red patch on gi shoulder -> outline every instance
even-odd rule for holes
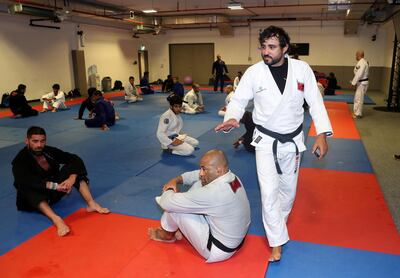
[[[235,178],[235,180],[230,183],[230,184],[232,191],[236,193],[237,189],[241,187],[241,184],[237,178]]]
[[[304,92],[304,83],[302,83],[297,81],[298,90]]]

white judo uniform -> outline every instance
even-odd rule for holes
[[[161,144],[161,149],[171,149],[173,154],[184,156],[189,156],[194,152],[194,148],[199,144],[198,140],[189,136],[185,134],[180,133],[182,129],[183,125],[183,121],[180,115],[176,115],[171,109],[169,109],[161,115],[158,126],[157,133],[157,137]],[[176,137],[184,142],[182,144],[175,146],[171,144]]]
[[[201,92],[199,92],[196,94],[193,89],[186,93],[186,94],[184,97],[182,107],[182,112],[188,114],[195,114],[200,112],[196,111],[196,110],[199,106],[203,106],[204,104]]]
[[[224,117],[225,116],[226,108],[228,105],[234,93],[234,91],[233,91],[229,93],[225,99],[225,106],[221,109],[218,111],[218,115],[222,117]]]
[[[142,101],[143,99],[137,92],[136,87],[130,83],[126,86],[125,95],[125,101],[127,101],[129,103],[133,103],[138,101]]]
[[[57,96],[52,92],[49,93],[44,95],[41,98],[42,103],[43,101],[43,109],[44,109],[48,110],[50,105],[51,107],[58,109],[67,109],[67,107],[65,104],[65,95],[63,91],[59,91],[57,95]],[[53,99],[49,101],[43,99]]]
[[[332,134],[332,128],[320,93],[317,86],[314,74],[308,64],[302,61],[288,58],[288,70],[284,92],[281,93],[267,65],[262,61],[250,67],[243,76],[227,108],[224,121],[233,118],[239,122],[249,100],[254,99],[254,108],[252,116],[254,123],[276,133],[287,134],[294,132],[302,125],[304,116],[303,103],[305,99],[310,107],[310,112],[318,134],[326,132]],[[273,150],[274,138],[266,135],[256,128],[254,132],[252,145],[256,147],[256,157],[257,171],[261,192],[263,221],[269,243],[272,248],[285,244],[289,239],[286,223],[295,198],[298,175],[298,167],[300,156],[296,155],[296,144],[299,152],[305,151],[304,136],[302,131],[292,139],[295,143],[277,143],[277,160],[283,174],[278,174],[274,159]]]
[[[230,171],[204,186],[202,186],[199,176],[200,170],[182,173],[183,183],[191,186],[187,192],[177,193],[171,190],[165,191],[160,197],[156,197],[157,202],[165,212],[162,216],[161,221],[162,228],[167,231],[173,232],[179,229],[197,251],[206,259],[208,263],[226,260],[232,256],[235,252],[227,252],[223,251],[213,243],[209,251],[207,247],[210,233],[216,239],[226,247],[234,249],[238,247],[242,242],[248,230],[250,223],[250,207],[246,192],[239,179]]]
[[[369,71],[369,65],[367,61],[363,58],[361,58],[357,63],[354,69],[354,77],[351,83],[354,86],[356,86],[356,90],[354,98],[354,104],[353,111],[354,115],[358,116],[362,116],[362,111],[364,99],[364,95],[366,94],[368,87],[369,81],[368,83]]]

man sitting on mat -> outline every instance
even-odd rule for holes
[[[41,101],[43,102],[43,109],[41,113],[49,111],[50,107],[52,112],[56,112],[60,109],[64,109],[63,110],[67,109],[67,106],[65,104],[65,95],[63,91],[60,91],[60,85],[55,83],[52,87],[52,92],[46,94],[41,97]]]
[[[60,216],[56,214],[50,206],[58,201],[75,187],[79,192],[87,204],[87,211],[91,212],[95,211],[102,214],[109,213],[108,209],[101,206],[93,199],[88,186],[88,181],[86,169],[82,160],[76,155],[66,152],[54,147],[46,146],[46,134],[44,128],[33,126],[28,129],[25,141],[26,146],[17,155],[12,162],[12,170],[14,177],[14,185],[17,190],[16,206],[18,210],[25,211],[39,211],[49,218],[56,225],[58,236],[64,236],[70,232],[70,229]]]
[[[161,115],[158,126],[157,133],[157,138],[161,144],[161,148],[166,151],[170,151],[172,154],[184,156],[189,156],[194,152],[194,148],[199,144],[198,140],[189,136],[185,134],[180,133],[182,129],[183,125],[183,121],[180,115],[182,109],[182,105],[183,101],[181,96],[173,94],[169,96],[168,95],[167,99],[170,104],[170,108],[165,112]]]
[[[93,113],[94,117],[89,119],[84,120],[87,127],[100,127],[103,131],[109,130],[109,126],[115,125],[116,115],[113,105],[110,101],[104,99],[102,93],[98,90],[93,94],[92,98],[92,102],[96,104],[94,106]]]
[[[246,192],[240,180],[229,169],[227,160],[223,152],[219,150],[210,150],[200,159],[200,170],[188,172],[172,179],[164,185],[162,195],[156,198],[157,202],[164,211],[161,220],[161,228],[149,228],[148,233],[151,239],[164,242],[173,242],[185,236],[200,255],[204,257],[208,263],[228,260],[242,245],[250,223],[250,207]],[[190,189],[186,192],[179,192],[178,184],[191,185]]]
[[[198,84],[194,83],[192,86],[192,88],[189,92],[188,91],[184,97],[183,101],[182,112],[188,114],[194,114],[204,112],[204,103],[202,95],[200,91],[200,87]]]

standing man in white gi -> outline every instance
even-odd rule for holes
[[[354,77],[351,82],[352,88],[356,88],[354,99],[353,116],[354,119],[358,119],[362,117],[362,111],[364,99],[364,95],[366,94],[368,88],[369,64],[364,58],[364,50],[360,50],[356,52],[356,57],[357,63],[354,69]]]
[[[49,110],[49,106],[53,107],[52,108],[51,112],[57,112],[59,108],[60,109],[67,109],[66,105],[65,104],[65,95],[63,91],[60,91],[60,85],[55,83],[52,87],[53,91],[49,93],[44,95],[40,98],[43,103],[43,109],[40,113],[46,112]]]
[[[329,148],[325,137],[332,134],[332,128],[321,96],[319,92],[314,74],[308,64],[302,61],[288,58],[286,54],[290,44],[290,39],[287,33],[280,27],[270,26],[261,33],[259,37],[261,56],[263,60],[250,67],[243,76],[227,108],[223,123],[217,126],[214,130],[227,132],[233,128],[238,127],[248,101],[254,98],[253,120],[256,126],[253,137],[252,145],[255,146],[257,170],[261,193],[263,220],[265,230],[272,252],[268,261],[272,262],[281,260],[282,246],[289,241],[289,237],[286,223],[295,198],[298,176],[300,153],[306,150],[302,128],[304,116],[303,103],[305,99],[310,107],[310,112],[316,127],[317,135],[312,150],[321,160],[326,154]]]
[[[209,150],[200,161],[200,170],[191,171],[174,178],[164,185],[161,197],[156,197],[156,201],[164,211],[161,220],[161,227],[148,229],[150,238],[157,241],[170,242],[181,239],[183,234],[202,257],[206,259],[208,263],[221,261],[229,259],[241,246],[247,233],[250,222],[250,207],[246,192],[240,180],[229,169],[227,160],[223,152],[219,150]],[[179,192],[178,188],[179,184],[191,185],[190,189],[186,192]]]
[[[170,104],[170,108],[165,112],[161,115],[158,126],[157,133],[157,137],[160,143],[163,150],[170,151],[172,154],[184,156],[189,156],[194,152],[195,148],[200,142],[196,139],[191,137],[186,134],[181,133],[183,125],[183,121],[180,115],[182,108],[182,97],[178,95],[172,94],[167,99]]]
[[[188,114],[194,114],[204,112],[204,103],[201,92],[200,93],[200,88],[199,84],[193,83],[192,88],[189,92],[188,91],[184,97],[183,101],[182,112]]]
[[[125,101],[127,101],[129,103],[133,103],[139,101],[143,101],[143,99],[137,92],[136,88],[134,84],[134,78],[135,77],[131,76],[129,78],[129,83],[125,91]]]

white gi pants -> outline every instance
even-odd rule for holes
[[[286,223],[290,212],[292,208],[296,193],[298,174],[299,169],[294,173],[297,162],[295,152],[279,152],[279,148],[277,156],[283,174],[279,175],[277,172],[273,155],[270,151],[256,149],[256,158],[257,172],[260,186],[262,205],[262,209],[263,223],[270,246],[275,247],[280,246],[289,241],[289,237]]]
[[[357,85],[357,86],[354,98],[354,104],[353,111],[354,115],[358,116],[362,116],[362,111],[364,99],[364,97],[368,88],[368,84],[364,85],[362,84]]]
[[[129,103],[133,103],[138,101],[142,101],[143,99],[140,97],[138,97],[134,95],[130,96],[125,96],[125,101],[127,101]]]
[[[43,109],[49,110],[49,106],[51,106],[56,109],[67,109],[67,108],[64,102],[60,100],[56,101],[47,101],[43,100]]]
[[[169,145],[168,148],[172,150],[172,154],[183,156],[187,156],[191,155],[194,151],[194,147],[198,146],[199,142],[198,140],[189,136],[186,136],[183,143],[177,146]]]
[[[193,114],[191,115],[198,113],[195,108],[190,107],[188,104],[184,103],[183,102],[183,107],[182,112],[186,114]]]
[[[201,256],[205,258],[207,263],[222,261],[227,259],[231,257],[235,252],[227,253],[221,250],[217,246],[212,246],[210,252],[207,248],[208,239],[209,235],[209,226],[204,216],[202,215],[196,214],[174,213],[164,212],[161,219],[161,227],[165,230],[170,232],[174,232],[179,229],[186,238],[197,251]]]
[[[218,116],[224,117],[226,112],[227,111],[221,110],[218,111]]]

